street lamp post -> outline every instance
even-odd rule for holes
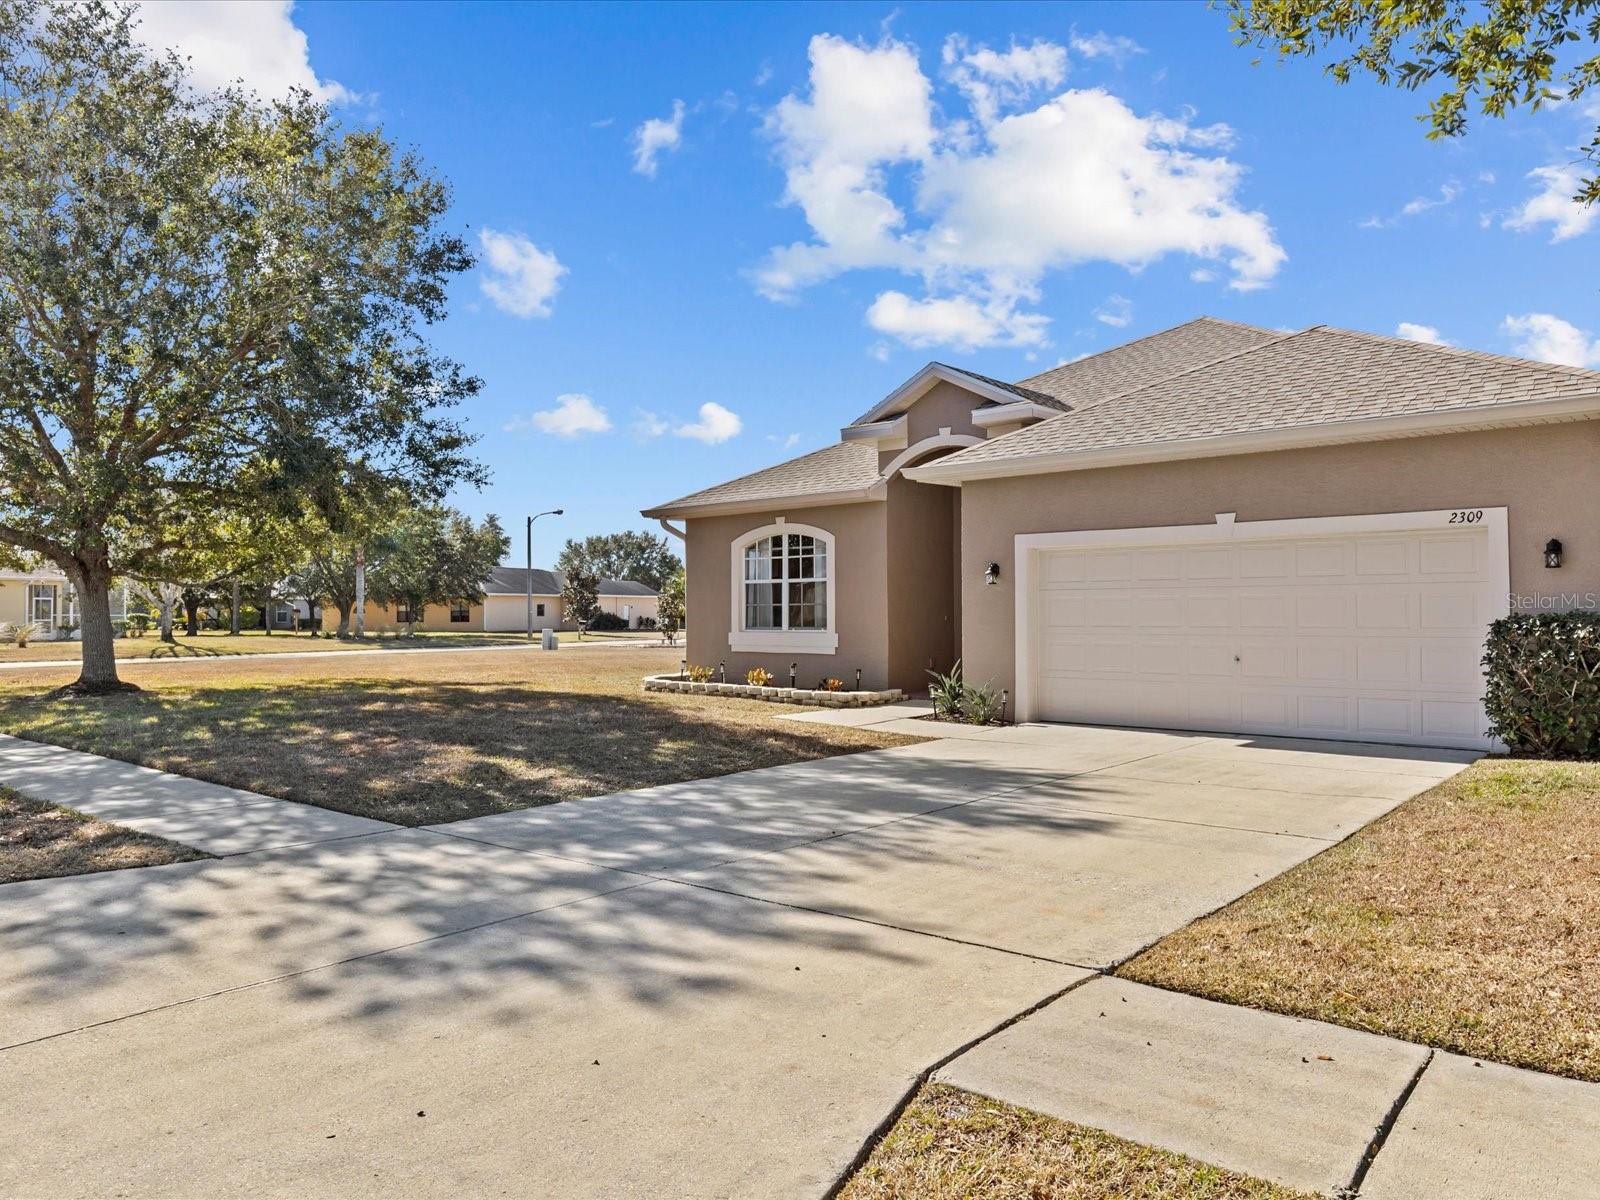
[[[533,522],[540,517],[547,515],[563,515],[565,510],[555,509],[526,517],[526,543],[527,573],[526,577],[527,595],[527,611],[526,634],[527,640],[532,641],[534,632],[533,619],[534,608],[532,539]]]

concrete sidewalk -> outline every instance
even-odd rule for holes
[[[0,783],[34,799],[59,804],[107,821],[184,844],[219,857],[352,837],[399,828],[392,824],[274,798],[56,746],[0,735]]]
[[[1600,1192],[1600,1086],[1482,1062],[1342,1027],[1223,1004],[1105,976],[1086,983],[951,1062],[935,1077],[958,1087],[1237,1171],[1322,1194],[1385,1200],[1525,1200],[1590,1200]]]

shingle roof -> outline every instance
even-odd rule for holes
[[[526,595],[528,591],[528,568],[499,566],[492,569],[483,586],[486,595]],[[603,596],[654,596],[659,593],[639,581],[602,579],[598,581],[597,594]],[[565,579],[563,572],[534,568],[532,572],[533,580],[533,594],[544,596],[559,596],[564,589]]]
[[[1322,326],[1252,344],[1233,354],[940,459],[940,469],[1037,456],[1099,451],[1244,433],[1275,431],[1376,418],[1454,411],[1473,412],[1525,401],[1561,399],[1600,394],[1600,371],[1560,366]]]
[[[688,495],[645,511],[645,516],[667,516],[694,507],[756,501],[786,499],[832,493],[864,490],[877,481],[879,473],[878,451],[871,443],[841,442],[788,461]]]
[[[1080,408],[1282,336],[1279,332],[1203,316],[1186,323],[1062,365],[1021,381],[1021,386],[1053,396],[1057,407]]]

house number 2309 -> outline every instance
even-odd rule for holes
[[[1459,510],[1451,512],[1449,519],[1449,524],[1473,524],[1482,521],[1484,516],[1483,510]]]

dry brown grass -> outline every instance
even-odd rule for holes
[[[1365,1029],[1470,1055],[1590,1080],[1600,1075],[1600,765],[1487,759],[1399,808],[1342,844],[1275,879],[1232,905],[1173,934],[1121,969],[1127,978],[1221,1000]]]
[[[313,637],[281,630],[268,636],[258,631],[235,635],[208,630],[193,637],[178,634],[173,643],[163,643],[154,631],[141,637],[118,638],[113,645],[118,660],[202,659],[252,654],[368,650],[457,649],[477,646],[514,645],[527,641],[523,634],[421,632],[407,637],[370,635],[362,640]],[[70,640],[32,641],[26,648],[0,643],[0,663],[53,662],[76,667],[81,657],[81,642]],[[585,634],[584,641],[639,640],[652,636],[632,633]],[[577,640],[577,633],[566,631],[559,636],[564,643]]]
[[[66,808],[24,798],[8,788],[0,788],[0,884],[193,860],[210,857],[191,848],[96,819]]]
[[[915,741],[886,733],[779,721],[787,706],[725,698],[642,692],[642,677],[676,667],[679,651],[606,647],[556,652],[451,653],[289,660],[270,655],[210,664],[128,664],[122,673],[144,692],[87,699],[47,699],[58,673],[15,671],[0,676],[0,730],[318,806],[408,825],[420,825]]]
[[[1311,1200],[1308,1194],[1239,1174],[939,1084],[924,1087],[867,1162],[847,1183],[840,1200],[1182,1200]]]

